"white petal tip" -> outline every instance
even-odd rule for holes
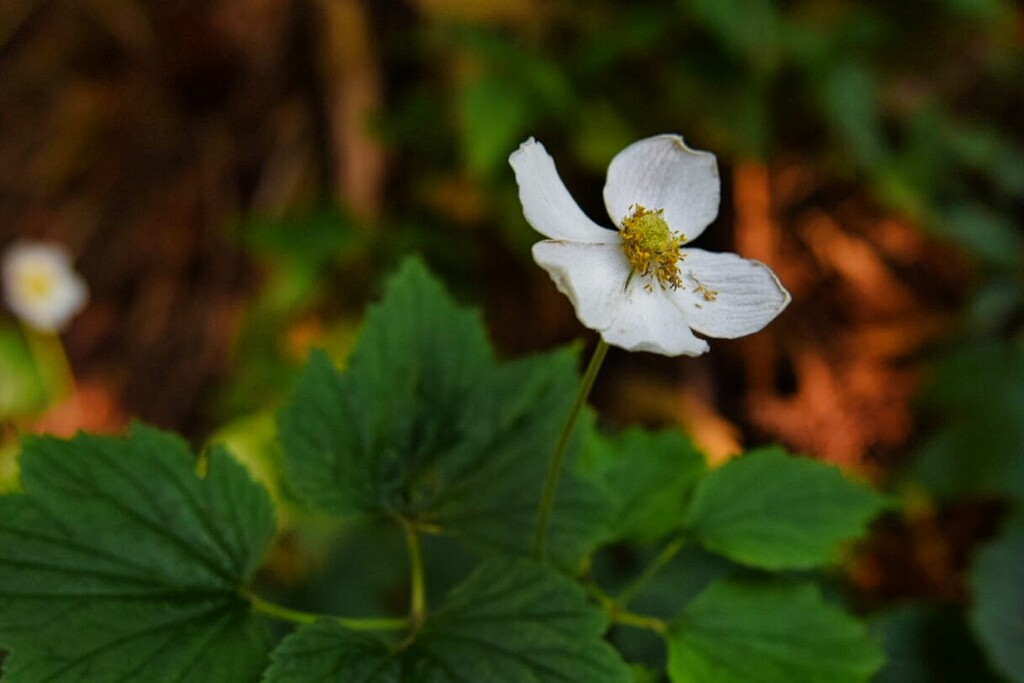
[[[538,146],[544,151],[543,145],[535,140],[532,136],[520,144],[518,148],[509,155],[509,162],[512,167],[516,169],[516,164],[518,157],[530,151],[531,148]]]

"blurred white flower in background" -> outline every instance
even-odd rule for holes
[[[608,344],[630,350],[642,350],[670,356],[682,355],[697,356],[709,350],[707,342],[693,335],[693,330],[709,337],[735,338],[761,330],[787,306],[791,298],[767,265],[729,253],[715,253],[681,247],[698,236],[717,215],[720,186],[715,156],[688,148],[679,135],[662,135],[640,140],[619,153],[609,165],[604,193],[605,206],[618,231],[608,230],[588,219],[567,191],[543,146],[530,137],[509,159],[516,176],[525,217],[534,228],[549,239],[533,245],[534,260],[548,271],[559,290],[570,299],[582,324],[598,332]]]
[[[70,256],[66,249],[59,245],[31,242],[16,242],[5,251],[0,266],[5,302],[12,312],[27,325],[42,332],[53,333],[60,331],[86,304],[88,296],[87,284],[72,268]]]

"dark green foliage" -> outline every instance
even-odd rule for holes
[[[987,652],[995,668],[1010,680],[1017,682],[1024,681],[1024,580],[1024,518],[1018,517],[1008,522],[1006,530],[1001,537],[984,548],[975,559],[971,579],[975,601],[970,617],[971,623],[983,647]]]
[[[494,359],[477,315],[458,307],[417,261],[410,261],[390,280],[383,302],[371,309],[347,370],[339,373],[323,354],[315,354],[303,372],[279,421],[289,480],[308,501],[338,515],[363,514],[395,516],[478,543],[515,552],[526,551],[548,460],[576,391],[575,354],[565,351],[500,364]],[[552,545],[559,561],[570,566],[606,535],[607,502],[599,489],[568,471],[561,487],[552,526]]]
[[[26,439],[21,460],[24,493],[0,497],[0,645],[11,651],[3,666],[5,682],[146,680],[151,681],[255,681],[260,676],[269,644],[261,624],[254,620],[240,591],[255,569],[274,530],[274,512],[266,491],[252,481],[246,470],[221,451],[210,454],[206,477],[196,475],[196,461],[185,443],[172,435],[137,425],[125,439],[81,435],[70,441],[33,437]]]
[[[833,559],[840,544],[861,534],[866,524],[882,510],[887,502],[878,494],[845,478],[834,466],[790,456],[775,447],[751,452],[710,473],[698,487],[685,523],[706,548],[744,564],[773,570],[811,568]]]
[[[914,469],[915,476],[938,496],[948,497],[967,495],[1001,495],[1024,501],[1024,458],[1020,457],[1024,434],[1024,352],[1016,345],[990,343],[950,354],[940,365],[927,397],[929,410],[941,419],[941,424],[923,445]]]
[[[631,429],[613,438],[593,434],[589,439],[578,467],[588,478],[599,483],[615,503],[614,527],[617,539],[643,542],[658,538],[681,526],[691,492],[707,471],[704,457],[687,438],[676,432],[649,433],[638,429]]]
[[[755,681],[762,683],[850,683],[868,681],[884,662],[881,653],[862,624],[824,601],[815,587],[806,584],[752,583],[723,579],[712,585],[689,605],[675,622],[669,635],[669,672],[672,683],[748,683]]]
[[[372,636],[354,632],[326,620],[301,628],[278,648],[264,680],[268,683],[297,683],[329,677],[337,680],[388,683],[518,683],[529,680],[538,683],[627,683],[631,674],[616,652],[600,638],[608,625],[603,612],[588,602],[583,589],[554,571],[525,560],[492,560],[480,566],[468,579],[449,594],[444,604],[428,618],[413,642],[397,646]]]

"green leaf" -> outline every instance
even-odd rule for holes
[[[706,548],[747,565],[775,570],[811,568],[830,561],[842,543],[861,534],[866,524],[883,509],[886,500],[877,493],[844,478],[838,469],[830,465],[788,455],[781,448],[766,448],[737,458],[709,474],[697,488],[687,519],[687,525]]]
[[[972,345],[950,354],[938,364],[932,384],[926,394],[926,407],[930,409],[940,426],[923,444],[913,468],[913,474],[932,494],[942,497],[970,495],[1002,495],[1024,500],[1024,458],[1020,458],[1020,445],[1024,439],[1024,348],[1010,343],[993,342]]]
[[[211,453],[205,478],[196,476],[196,460],[183,440],[136,424],[126,438],[81,435],[70,441],[36,437],[25,439],[21,460],[23,493],[0,497],[0,647],[11,651],[4,665],[4,680],[34,682],[46,680],[255,681],[264,666],[269,642],[239,591],[256,567],[274,531],[274,511],[266,491],[252,481],[244,468],[222,452]]]
[[[1004,215],[982,203],[958,202],[942,211],[937,220],[930,224],[931,229],[940,236],[948,239],[984,263],[1010,270],[1019,268],[1024,245],[1018,226],[1011,215]]]
[[[1019,516],[1011,521],[1006,532],[998,539],[979,552],[972,567],[971,584],[975,594],[975,603],[970,615],[971,623],[994,666],[1009,680],[1017,682],[1024,681],[1024,575],[1024,517]]]
[[[844,150],[862,164],[870,168],[876,166],[884,156],[878,102],[879,87],[870,69],[859,63],[850,61],[835,66],[824,74],[820,88],[820,96],[826,116],[842,138]]]
[[[297,491],[308,501],[340,516],[356,513],[403,517],[474,542],[517,552],[526,551],[548,461],[574,397],[578,380],[575,354],[565,351],[499,364],[493,358],[478,316],[458,307],[418,261],[408,261],[389,282],[383,302],[371,309],[347,370],[339,373],[323,354],[315,354],[299,378],[292,397],[280,414],[280,431],[285,450],[286,473]],[[607,500],[595,486],[566,471],[552,520],[550,548],[556,561],[571,566],[606,534]]]
[[[486,175],[499,168],[524,135],[532,116],[533,107],[520,86],[490,73],[463,86],[458,99],[461,127],[462,154],[469,169],[477,175]]]
[[[630,671],[632,676],[631,683],[658,683],[662,680],[659,672],[655,670],[639,664],[631,664]]]
[[[883,663],[882,655],[862,624],[823,600],[817,588],[808,584],[761,584],[723,579],[714,584],[691,603],[672,626],[668,636],[670,679],[675,683],[794,683],[854,683],[868,680]]]
[[[412,642],[396,648],[376,637],[350,631],[332,622],[322,621],[300,628],[276,649],[264,683],[296,683],[325,679],[381,683],[428,680],[432,683],[521,683],[625,683],[631,680],[631,672],[615,651],[601,638],[608,625],[602,611],[588,601],[583,588],[555,571],[527,560],[492,560],[480,566],[465,582],[452,591],[438,612],[430,615]]]
[[[874,679],[875,683],[925,683],[967,681],[974,683],[995,683],[999,680],[991,670],[968,628],[961,609],[942,607],[923,603],[904,605],[873,617],[869,626],[884,645],[886,664]]]
[[[430,509],[424,509],[418,519],[472,541],[518,554],[530,550],[544,478],[555,444],[562,429],[578,384],[576,353],[564,351],[518,359],[498,366],[485,384],[485,395],[476,399],[475,422],[491,436],[480,450],[439,463],[450,472],[448,486],[437,490]],[[553,560],[565,568],[575,569],[580,559],[610,535],[611,504],[605,493],[567,468],[563,471],[548,531],[548,547]],[[568,450],[570,456],[578,450],[588,421],[581,420]]]
[[[577,468],[587,477],[598,484],[615,503],[614,525],[617,539],[647,542],[668,534],[682,523],[690,494],[707,469],[704,457],[688,439],[678,432],[666,431],[653,433],[632,428],[613,438],[591,434]]]

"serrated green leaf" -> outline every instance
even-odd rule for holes
[[[631,680],[629,668],[601,637],[608,626],[603,611],[588,602],[583,588],[555,571],[527,560],[491,560],[480,566],[465,582],[452,591],[439,611],[430,615],[413,642],[398,649],[375,637],[347,630],[326,620],[299,629],[274,652],[272,664],[264,679],[266,683],[297,683],[325,678],[366,683],[430,682],[435,683],[507,683],[625,683]]]
[[[747,565],[775,570],[812,568],[832,560],[840,544],[861,534],[865,526],[887,504],[882,496],[845,478],[834,466],[788,455],[780,448],[766,448],[737,458],[709,474],[697,488],[685,523],[705,547]]]
[[[279,416],[288,479],[308,501],[340,516],[356,513],[404,517],[475,542],[518,552],[527,550],[547,463],[574,396],[578,380],[575,355],[565,351],[500,364],[494,361],[478,316],[458,307],[418,261],[409,261],[389,282],[383,302],[372,308],[347,370],[339,373],[323,354],[315,354],[298,380],[291,399]],[[607,501],[599,489],[566,471],[552,520],[550,546],[554,560],[571,567],[606,534]]]
[[[496,368],[485,386],[487,395],[476,400],[473,421],[484,431],[492,435],[481,449],[444,463],[450,484],[437,492],[430,510],[424,510],[419,519],[472,541],[522,554],[529,550],[547,466],[577,388],[576,354],[567,350],[509,361]],[[548,532],[548,548],[554,562],[573,570],[579,559],[608,537],[611,509],[609,500],[599,489],[567,468],[561,479]],[[582,423],[569,448],[570,454],[577,450],[587,423]]]
[[[1009,680],[1019,682],[1024,681],[1024,584],[1024,516],[1011,521],[1006,532],[998,539],[980,551],[973,564],[970,582],[975,595],[975,602],[970,614],[970,621],[993,665]]]
[[[206,477],[199,478],[188,445],[171,435],[136,424],[126,438],[81,435],[69,441],[40,437],[26,438],[21,459],[23,493],[0,496],[0,646],[11,651],[4,665],[4,681],[36,683],[43,680],[255,681],[265,664],[267,636],[238,591],[254,570],[274,530],[273,508],[266,491],[252,481],[245,469],[223,452],[211,452]]]
[[[598,483],[614,502],[613,525],[618,539],[645,542],[664,536],[681,525],[691,492],[707,471],[705,459],[691,441],[678,432],[668,431],[653,433],[638,429],[631,429],[611,438],[594,433],[589,437],[577,467],[587,478]]]
[[[883,662],[882,656],[863,624],[823,600],[816,587],[806,584],[763,584],[723,579],[714,584],[692,602],[674,623],[668,635],[670,679],[675,683],[855,683],[867,681]]]

